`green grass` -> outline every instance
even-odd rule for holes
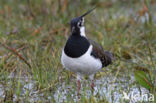
[[[141,77],[135,77],[137,78],[134,84],[129,84],[129,87],[140,86],[144,86],[146,82],[138,82],[137,80],[142,81],[146,76],[146,78],[152,86],[149,90],[152,93],[156,95],[155,90],[156,74],[156,24],[154,18],[156,15],[155,10],[156,2],[153,0],[145,0],[148,10],[149,18],[142,22],[141,19],[146,16],[142,15],[143,6],[141,1],[133,0],[124,1],[124,0],[113,2],[106,0],[104,1],[100,0],[96,0],[93,2],[90,0],[76,1],[64,0],[66,1],[38,0],[1,0],[0,3],[0,90],[2,89],[4,95],[0,99],[1,102],[22,102],[20,101],[31,102],[31,97],[35,92],[38,97],[37,102],[57,102],[54,95],[60,86],[62,90],[67,90],[66,99],[62,102],[72,103],[74,102],[72,95],[75,95],[77,88],[75,80],[75,74],[65,70],[61,64],[60,58],[62,49],[70,33],[70,27],[69,23],[72,18],[82,14],[93,7],[96,3],[98,6],[94,11],[85,18],[86,32],[87,36],[95,40],[104,47],[105,50],[109,50],[113,52],[116,59],[112,65],[108,67],[109,70],[102,69],[106,72],[100,72],[96,74],[95,79],[103,78],[109,75],[114,77],[112,83],[121,82],[118,78],[127,75],[130,77],[138,71],[144,71],[146,75],[141,74]],[[101,99],[100,94],[99,95],[87,97],[86,91],[91,88],[87,87],[84,87],[79,102],[86,103],[101,103],[110,101],[104,95]],[[24,90],[27,93],[23,93],[24,85],[33,84],[33,88]],[[18,97],[13,101],[14,96]],[[71,87],[68,91],[67,86]],[[113,93],[113,89],[109,92]]]

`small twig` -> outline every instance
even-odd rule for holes
[[[23,56],[22,58],[22,55],[18,53],[18,51],[14,48],[12,48],[8,46],[4,43],[1,43],[1,45],[7,49],[12,52],[17,56],[23,61],[25,62],[23,63],[26,63],[31,69],[31,66],[28,62]]]
[[[145,77],[143,78],[150,87],[153,88],[152,86],[146,78]]]
[[[62,8],[62,12],[63,14],[68,4],[68,0],[65,0],[65,1]]]
[[[114,78],[113,83],[115,83],[115,82],[120,70],[120,69],[119,67],[116,73]]]

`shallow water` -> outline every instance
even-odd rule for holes
[[[144,101],[149,102],[145,99],[141,100],[141,95],[146,94],[150,95],[149,94],[149,91],[142,87],[140,87],[136,85],[134,85],[135,83],[133,74],[129,75],[124,75],[121,77],[117,77],[114,83],[114,79],[115,75],[111,74],[112,75],[107,75],[95,80],[94,82],[95,84],[93,95],[96,98],[104,99],[105,97],[105,100],[109,101],[109,103],[117,103],[122,102],[122,103],[126,100],[127,101],[129,101],[129,103],[135,103]],[[72,78],[68,85],[66,82],[60,83],[59,84],[57,88],[53,94],[48,96],[49,97],[44,96],[46,92],[40,93],[35,86],[35,81],[29,80],[29,78],[21,78],[21,84],[23,85],[20,94],[20,101],[25,102],[25,101],[27,97],[28,102],[36,102],[41,101],[48,102],[52,101],[53,96],[54,97],[56,102],[59,103],[67,102],[67,101],[72,98],[76,103],[79,100],[77,96],[77,88],[75,82],[75,78]],[[82,87],[80,93],[81,95],[86,97],[87,98],[91,97],[92,92],[91,94],[90,81],[88,80],[82,80],[81,83]],[[6,86],[0,85],[0,100],[3,100],[5,96],[5,90],[8,88],[4,87]],[[137,94],[140,95],[136,98],[135,99],[131,98],[133,94]],[[17,99],[17,95],[15,94],[13,94],[13,101],[16,101]],[[123,98],[124,96],[124,92],[129,98],[129,100]],[[29,91],[29,94],[26,98],[27,91]],[[28,82],[23,82],[23,81],[27,81]]]
[[[149,91],[142,87],[141,87],[134,85],[134,76],[132,75],[131,74],[130,78],[127,76],[120,77],[113,83],[112,81],[114,80],[114,76],[108,76],[95,80],[95,86],[93,94],[96,99],[97,95],[99,99],[100,97],[101,99],[106,98],[107,101],[109,101],[109,103],[117,103],[122,102],[122,103],[126,100],[130,102],[128,103],[135,103],[139,102],[144,101],[148,102],[144,99],[145,100],[141,100],[141,96],[143,94],[149,94]],[[75,102],[78,101],[77,97],[77,93],[75,92],[74,91],[72,87],[69,86],[73,83],[67,85],[66,86],[64,82],[58,89],[55,93],[54,95],[57,102],[61,103],[62,102],[67,102],[66,100],[68,97],[69,92],[74,94],[70,94],[75,101]],[[81,91],[81,95],[83,95],[87,96],[87,98],[91,96],[91,90],[89,85],[90,83],[88,81],[84,80],[83,79]],[[136,94],[141,95],[139,96],[135,100],[131,100],[132,98],[130,97],[134,94]],[[127,93],[125,94],[129,97],[129,101],[128,99],[124,99],[124,94],[122,93]],[[74,80],[70,81],[73,82],[74,82]],[[85,90],[82,89],[86,88],[85,89]]]

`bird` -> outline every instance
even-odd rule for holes
[[[81,83],[82,82],[80,82],[84,75],[88,75],[90,80],[92,81],[91,86],[92,89],[94,89],[94,74],[99,71],[104,67],[109,66],[107,65],[112,64],[113,59],[113,55],[111,52],[107,51],[104,50],[102,46],[93,40],[87,37],[85,32],[84,17],[94,10],[96,8],[94,7],[86,12],[82,15],[74,18],[70,21],[70,28],[71,32],[62,50],[61,61],[62,64],[64,68],[75,73],[76,73],[77,85],[78,89],[77,90],[78,94],[80,93]]]

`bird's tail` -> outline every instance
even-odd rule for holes
[[[105,56],[105,60],[104,67],[110,64],[111,64],[114,59],[114,57],[112,53],[107,51],[104,51]]]

